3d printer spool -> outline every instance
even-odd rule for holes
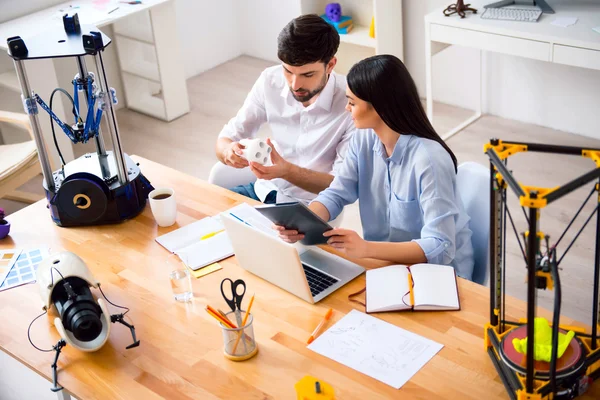
[[[102,187],[103,183],[99,183],[92,179],[82,178],[68,179],[63,183],[57,195],[57,206],[70,218],[83,222],[92,223],[102,217],[106,211],[108,203],[107,189]]]
[[[519,353],[515,349],[512,343],[513,339],[522,339],[527,337],[527,325],[523,325],[513,329],[502,338],[499,354],[503,362],[511,369],[520,374],[526,374],[526,362],[527,356]],[[557,372],[556,375],[557,379],[567,378],[580,372],[581,368],[585,368],[585,355],[583,351],[583,345],[579,338],[575,336],[571,341],[563,356],[557,360],[556,367]],[[543,361],[534,361],[535,379],[549,379],[550,363]],[[562,328],[561,333],[566,333]]]

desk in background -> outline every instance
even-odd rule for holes
[[[62,28],[61,9],[79,13],[80,24],[93,24],[100,28],[112,24],[114,33],[111,46],[116,46],[124,93],[116,93],[120,101],[125,101],[128,108],[168,121],[189,112],[189,103],[184,71],[180,59],[174,0],[145,0],[140,4],[126,4],[113,0],[109,2],[101,3],[90,0],[82,0],[75,3],[71,2],[64,3],[12,20],[0,24],[0,50],[7,51],[6,38],[13,36],[21,36],[27,45],[27,37],[43,32],[52,26]],[[41,95],[45,101],[49,102],[49,95],[53,89],[60,86],[52,58],[24,63],[32,89]],[[15,96],[20,96],[21,91],[15,69],[0,74],[0,86],[12,90]],[[49,119],[42,111],[40,120],[46,144],[52,143],[52,138]],[[60,131],[57,137],[64,155],[70,159],[74,156],[70,142]],[[54,107],[59,116],[67,115],[58,102],[54,102]],[[72,58],[72,78],[77,72],[77,62]],[[51,151],[57,169],[59,164],[55,151]],[[86,68],[91,71],[96,71],[91,62]],[[72,93],[72,85],[63,88]],[[69,9],[70,4],[76,5],[80,8]],[[8,57],[5,53],[0,52],[0,57]]]
[[[427,115],[432,122],[433,115],[432,57],[452,44],[479,49],[479,76],[473,79],[478,82],[479,100],[474,115],[451,130],[441,136],[446,139],[459,132],[480,118],[482,114],[482,52],[487,51],[578,67],[600,70],[600,35],[591,28],[600,26],[600,3],[588,0],[548,1],[549,5],[555,10],[556,14],[543,14],[537,23],[480,19],[486,5],[493,0],[476,0],[470,5],[478,10],[477,14],[467,13],[466,18],[462,19],[456,15],[445,17],[440,9],[425,16],[425,38]],[[565,28],[555,26],[550,23],[557,17],[578,17],[577,24]]]
[[[173,299],[168,277],[169,269],[165,262],[168,252],[154,241],[155,237],[204,217],[214,215],[249,199],[156,163],[133,156],[155,187],[169,186],[175,189],[178,205],[177,224],[168,228],[158,228],[148,207],[137,217],[122,224],[91,227],[61,228],[52,223],[45,201],[40,201],[10,216],[11,236],[0,243],[0,248],[51,246],[52,251],[70,250],[83,258],[111,301],[131,308],[130,316],[141,343],[139,348],[125,350],[131,339],[128,329],[113,325],[109,341],[99,352],[83,353],[68,346],[63,349],[59,363],[59,383],[79,399],[159,399],[163,398],[230,399],[295,399],[294,384],[308,373],[332,385],[338,399],[404,399],[417,398],[504,399],[508,396],[483,345],[483,327],[489,317],[489,289],[459,278],[458,282],[462,308],[460,312],[383,313],[376,316],[395,325],[443,344],[444,348],[399,391],[307,349],[305,342],[330,306],[335,310],[330,326],[355,307],[346,297],[365,286],[364,274],[315,305],[311,305],[240,268],[234,256],[221,262],[224,269],[193,281],[195,300],[190,304],[176,303]],[[256,293],[253,309],[255,335],[260,349],[257,356],[248,361],[238,363],[225,359],[221,329],[204,310],[206,303],[225,309],[219,286],[224,277],[245,279],[250,294]],[[30,321],[41,312],[42,303],[35,284],[0,292],[0,349],[49,380],[54,353],[40,353],[29,344],[26,333]],[[50,317],[42,317],[32,328],[32,339],[39,346],[47,348],[59,339]],[[507,319],[515,320],[523,316],[526,308],[524,302],[507,297]],[[600,398],[600,385],[595,384],[582,399]],[[385,265],[379,261],[364,261],[359,264],[369,268]],[[579,325],[568,318],[562,318],[561,323]],[[540,315],[550,318],[550,313],[541,310]]]

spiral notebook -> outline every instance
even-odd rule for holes
[[[366,313],[412,310],[416,311],[437,310],[460,310],[460,303],[455,269],[451,266],[432,264],[416,264],[409,267],[402,265],[395,265],[366,271]]]

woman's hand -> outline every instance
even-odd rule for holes
[[[325,237],[329,237],[328,244],[334,248],[340,250],[350,257],[361,258],[369,257],[369,243],[360,237],[357,232],[347,229],[334,228],[333,230],[328,231],[323,234]]]
[[[272,225],[272,228],[277,231],[280,238],[284,241],[290,243],[294,243],[304,238],[304,234],[299,233],[297,230],[291,230],[287,229],[283,226],[276,225]]]

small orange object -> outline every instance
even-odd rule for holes
[[[311,344],[316,338],[322,328],[331,317],[333,313],[333,309],[331,307],[327,312],[323,319],[315,329],[309,338],[307,342],[307,344]]]

